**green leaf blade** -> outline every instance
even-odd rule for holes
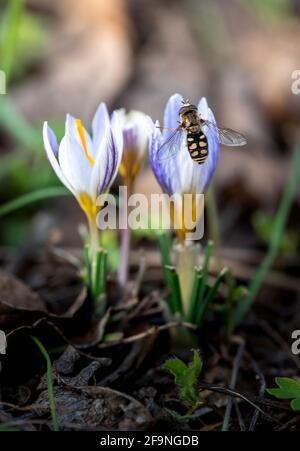
[[[163,366],[163,368],[171,372],[175,377],[175,383],[179,385],[181,385],[184,383],[184,379],[185,375],[188,370],[188,366],[181,360],[176,358],[172,359],[167,360]]]
[[[292,404],[290,404],[293,411],[300,411],[300,398],[296,398],[298,399],[294,399],[291,403]]]

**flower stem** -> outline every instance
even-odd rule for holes
[[[129,266],[129,258],[131,242],[131,231],[128,224],[127,224],[126,228],[121,230],[121,235],[120,258],[120,265],[118,274],[118,278],[119,284],[123,287],[125,287],[128,280]],[[125,185],[127,188],[127,194],[126,198],[120,200],[120,206],[121,210],[120,214],[124,215],[124,207],[125,201],[128,206],[128,199],[133,192],[133,180],[126,176],[125,181]]]
[[[200,249],[200,246],[197,244],[189,242],[185,242],[183,245],[179,244],[175,247],[176,261],[176,267],[179,277],[182,298],[183,310],[184,316],[187,317],[189,309],[190,299],[192,293],[194,281],[194,269],[197,265],[197,261]]]
[[[126,284],[128,279],[129,263],[129,256],[131,240],[131,232],[128,226],[125,229],[121,230],[121,237],[120,260],[120,264],[118,278],[120,285],[124,287]]]
[[[167,283],[170,289],[170,307],[173,315],[180,314],[181,316],[183,312],[182,309],[182,305],[181,292],[179,278],[177,272],[175,268],[171,266],[166,266],[165,269],[167,279]]]
[[[94,218],[90,218],[89,221],[89,227],[90,247],[90,259],[93,264],[95,262],[95,258],[96,252],[99,246],[100,241],[99,238],[99,232],[97,228],[96,220]]]
[[[93,305],[92,310],[93,310],[92,315],[95,320],[102,315],[105,308],[106,298],[105,294],[106,290],[105,290],[107,270],[107,256],[105,251],[99,247],[100,243],[99,231],[98,230],[95,218],[89,218],[89,234],[90,242],[88,255],[89,259],[88,280],[89,290]]]

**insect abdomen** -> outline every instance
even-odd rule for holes
[[[202,165],[205,161],[208,155],[208,144],[206,136],[201,131],[197,133],[193,133],[189,132],[187,134],[187,144],[188,150],[192,159],[197,163]]]

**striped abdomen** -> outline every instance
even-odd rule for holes
[[[197,163],[202,165],[205,161],[208,155],[208,144],[207,139],[203,132],[201,131],[196,133],[192,133],[188,131],[187,134],[187,144],[188,150],[192,159]]]

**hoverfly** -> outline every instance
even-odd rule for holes
[[[219,128],[213,123],[202,118],[197,107],[187,100],[182,102],[183,104],[179,111],[179,116],[180,120],[179,125],[163,143],[158,150],[158,159],[163,160],[167,159],[175,155],[180,148],[181,140],[185,138],[188,151],[193,161],[199,164],[203,164],[207,159],[209,152],[209,147],[207,138],[205,132],[206,128],[210,129],[217,137],[220,143],[227,146],[242,146],[246,144],[246,140],[243,135],[229,128]],[[186,131],[186,136],[182,133]]]

